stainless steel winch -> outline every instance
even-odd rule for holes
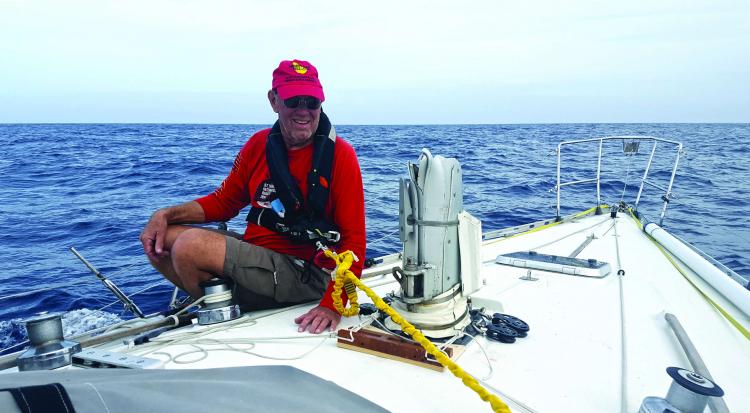
[[[76,342],[64,340],[61,316],[60,314],[43,314],[26,320],[25,323],[31,347],[18,357],[17,362],[18,369],[21,371],[44,370],[54,369],[71,365],[73,354],[81,351],[81,345]]]
[[[725,393],[720,387],[711,380],[696,373],[688,370],[676,367],[668,367],[667,372],[673,381],[665,398],[657,397],[646,397],[643,401],[638,413],[660,413],[669,411],[683,413],[703,413],[710,397],[722,397]]]
[[[211,279],[200,284],[204,292],[203,307],[197,311],[198,324],[203,325],[209,325],[233,320],[239,318],[241,314],[239,306],[233,303],[232,296],[231,285],[230,287],[231,280],[216,278]]]

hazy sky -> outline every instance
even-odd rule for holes
[[[269,123],[275,120],[265,96],[271,82],[271,73],[281,59],[307,59],[318,67],[326,94],[325,109],[338,124],[599,122],[750,122],[750,0],[612,1],[367,1],[0,1],[0,122],[126,122]]]

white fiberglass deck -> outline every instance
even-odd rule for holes
[[[560,412],[636,412],[644,396],[665,396],[671,381],[664,370],[671,365],[692,369],[663,316],[667,312],[676,315],[705,361],[716,382],[725,390],[729,409],[738,413],[750,405],[745,387],[750,380],[750,343],[694,289],[626,214],[620,213],[614,221],[607,215],[591,216],[523,235],[486,242],[483,251],[483,275],[486,285],[472,296],[474,308],[486,307],[489,313],[501,311],[523,319],[532,327],[528,336],[508,345],[478,337],[456,362],[479,380],[491,372],[480,345],[486,350],[493,373],[483,381],[488,390],[496,392],[515,411]],[[165,368],[205,368],[248,365],[289,364],[336,383],[394,412],[435,411],[491,411],[490,407],[449,372],[440,372],[335,347],[335,339],[297,333],[293,319],[313,304],[273,312],[248,315],[256,318],[204,336],[200,347],[210,351],[180,356],[177,362],[196,361],[184,364],[169,362]],[[568,256],[592,234],[596,237],[577,257],[610,262],[613,273],[603,278],[582,277],[531,270],[537,281],[521,280],[528,270],[495,264],[493,259],[500,253],[534,250],[540,253]],[[151,344],[130,349],[131,353],[166,359],[160,352],[176,355],[198,348],[187,344],[171,344],[158,349]],[[749,320],[688,271],[690,277],[747,329]],[[374,276],[367,281],[381,296],[399,288],[390,275]],[[178,334],[182,341],[207,329],[195,325],[162,335],[163,339]],[[226,345],[211,344],[206,338],[229,344],[241,350],[254,344],[251,355],[227,350]],[[342,327],[357,325],[360,319],[353,317],[342,321]],[[618,266],[615,232],[618,236],[620,261]],[[620,267],[626,272],[623,277],[616,275]],[[360,292],[360,302],[370,301]],[[116,344],[107,348],[125,350]]]

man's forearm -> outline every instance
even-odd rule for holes
[[[155,214],[163,214],[168,224],[205,223],[205,214],[203,209],[200,204],[194,201],[191,201],[186,203],[161,209],[155,212]]]

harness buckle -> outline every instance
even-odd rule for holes
[[[324,232],[317,228],[313,230],[307,230],[308,237],[310,240],[314,240],[321,241],[328,244],[334,244],[340,241],[341,236],[340,232],[331,230]]]
[[[340,240],[341,236],[340,232],[336,231],[329,231],[325,233],[323,233],[323,237],[330,243],[338,243]]]

